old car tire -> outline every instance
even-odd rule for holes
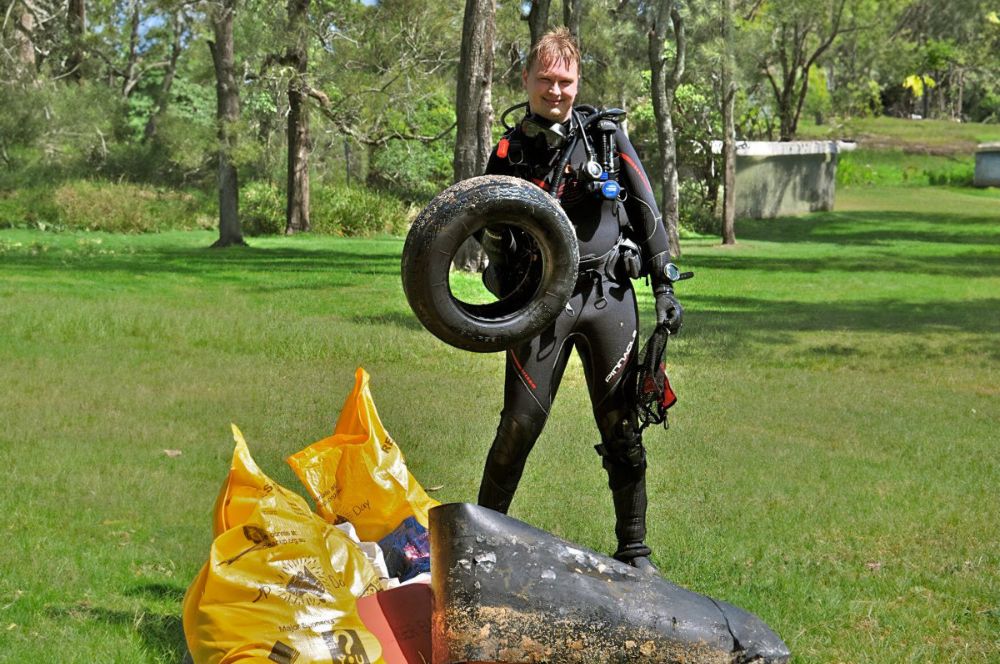
[[[405,241],[402,258],[402,282],[408,302],[419,320],[431,333],[450,345],[473,352],[495,352],[540,333],[563,310],[575,287],[579,258],[578,245],[572,224],[555,199],[533,184],[515,177],[488,175],[464,180],[450,187],[433,199],[414,221]],[[486,225],[505,224],[524,230],[535,241],[540,257],[540,266],[512,292],[497,301],[484,304],[473,304],[460,301],[451,292],[449,274],[453,257],[466,239]]]

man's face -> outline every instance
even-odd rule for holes
[[[554,122],[564,122],[569,119],[574,101],[577,94],[578,78],[578,64],[558,59],[551,62],[535,61],[530,69],[522,72],[522,78],[528,97],[530,111]]]

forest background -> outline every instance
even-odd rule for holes
[[[451,182],[474,173],[501,130],[500,112],[523,98],[519,74],[526,51],[545,27],[565,23],[577,34],[583,50],[581,102],[626,109],[628,129],[656,185],[670,230],[723,233],[723,158],[711,151],[712,140],[793,139],[801,135],[851,137],[850,119],[881,116],[995,123],[1000,115],[1000,21],[995,4],[984,0],[834,0],[642,2],[623,0],[504,2],[385,0],[292,0],[288,2],[159,0],[102,1],[6,0],[3,5],[0,95],[0,226],[136,231],[221,226],[219,244],[242,243],[245,235],[312,232],[348,235],[402,232],[417,209]],[[966,167],[940,176],[956,184],[969,184],[973,173]]]

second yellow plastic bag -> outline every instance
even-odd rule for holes
[[[303,498],[272,481],[255,465],[240,431],[233,425],[235,448],[230,473],[217,499],[214,516],[214,537],[209,560],[186,593],[183,610],[184,632],[195,664],[226,664],[239,661],[278,662],[288,664],[382,663],[380,643],[362,623],[356,608],[356,598],[379,590],[378,575],[359,548],[343,533],[312,512]]]
[[[400,449],[386,431],[377,413],[369,387],[369,374],[358,367],[354,389],[346,400],[332,436],[321,440],[286,459],[316,501],[319,514],[333,523],[348,521],[354,525],[362,541],[378,541],[398,526],[406,517],[414,516],[425,529],[428,524],[427,511],[439,503],[428,496],[407,468]]]

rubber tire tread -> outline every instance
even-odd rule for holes
[[[485,175],[458,182],[435,197],[415,219],[406,238],[402,255],[401,272],[404,291],[414,313],[427,330],[449,345],[475,352],[497,352],[540,333],[563,310],[575,287],[579,262],[578,244],[573,226],[558,202],[534,184],[514,177],[498,175]],[[531,235],[540,250],[542,266],[538,283],[525,283],[515,292],[495,302],[484,305],[474,305],[459,301],[451,294],[449,278],[452,260],[465,239],[482,228],[493,223],[504,223],[521,228]]]

